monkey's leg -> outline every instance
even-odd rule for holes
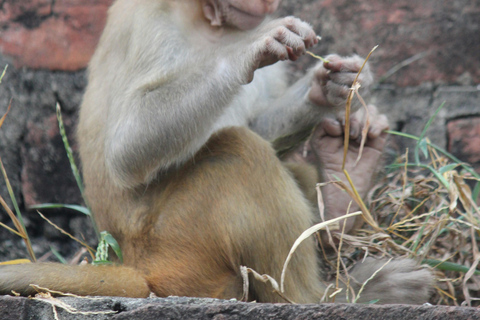
[[[119,296],[128,297],[148,297],[150,291],[144,278],[135,270],[130,267],[109,265],[104,266],[82,265],[67,265],[56,263],[30,263],[18,265],[0,266],[0,294],[12,294],[12,290],[23,295],[33,295],[38,292],[29,284],[34,284],[47,289],[79,295]]]
[[[250,267],[262,274],[268,274],[279,281],[284,262],[293,243],[302,232],[312,225],[312,214],[308,203],[292,177],[276,156],[270,144],[246,128],[228,128],[214,134],[200,152],[196,154],[191,164],[175,174],[175,180],[166,188],[161,206],[164,211],[160,216],[155,235],[159,238],[151,240],[158,248],[158,252],[152,255],[151,259],[158,255],[160,264],[151,264],[146,277],[153,291],[161,295],[169,294],[211,296],[222,298],[242,297],[242,278],[240,272],[240,265]],[[286,273],[285,295],[298,303],[318,302],[323,292],[313,239],[307,239],[296,251]],[[280,296],[272,292],[271,286],[250,278],[250,298],[262,302],[285,302]]]
[[[298,186],[306,198],[311,204],[314,209],[318,207],[318,200],[316,188],[316,185],[319,181],[319,174],[317,169],[312,165],[308,163],[301,161],[294,162],[284,162],[284,166],[290,171]]]
[[[222,140],[230,141],[229,146],[236,146],[232,153],[238,158],[228,167],[233,178],[232,182],[241,188],[243,194],[238,203],[231,203],[229,215],[231,219],[231,225],[227,227],[232,230],[236,244],[235,249],[237,255],[241,256],[240,264],[250,267],[262,274],[268,274],[279,281],[284,262],[292,245],[302,232],[313,224],[313,216],[310,205],[290,173],[276,155],[270,144],[246,128],[232,128],[222,132]],[[285,295],[294,301],[300,303],[313,303],[318,302],[323,292],[323,286],[320,280],[319,270],[314,241],[311,237],[302,243],[295,253],[287,271],[285,281]],[[270,285],[251,279],[251,297],[262,302],[285,302],[282,298],[272,291]],[[238,170],[238,163],[242,163],[241,170]]]

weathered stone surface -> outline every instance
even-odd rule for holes
[[[60,1],[44,0],[8,0],[0,2],[0,27],[1,31],[0,44],[0,52],[9,57],[15,66],[19,67],[26,66],[33,68],[41,68],[53,70],[77,70],[85,67],[97,43],[99,35],[104,25],[107,9],[113,0],[96,0],[87,2],[79,0]]]
[[[480,312],[476,308],[432,306],[382,305],[340,304],[299,305],[289,304],[261,304],[211,299],[204,299],[176,297],[168,298],[135,299],[121,298],[106,298],[94,299],[62,298],[57,300],[66,306],[70,306],[83,313],[70,313],[58,306],[56,308],[59,319],[72,320],[143,319],[141,320],[158,319],[229,319],[233,320],[266,319],[299,320],[303,319],[354,320],[360,319],[371,320],[426,320],[430,319],[441,320],[455,320],[459,319],[472,320],[480,319]],[[0,296],[0,308],[3,320],[40,320],[53,319],[53,309],[50,303],[17,297]],[[97,314],[87,314],[87,312],[94,312]]]
[[[357,53],[364,56],[376,45],[380,45],[371,59],[379,78],[391,68],[405,60],[425,52],[425,56],[393,74],[386,82],[400,86],[415,86],[427,81],[439,84],[453,84],[470,85],[480,82],[480,62],[479,55],[480,39],[477,35],[480,30],[480,3],[475,0],[458,0],[454,1],[438,0],[415,1],[403,0],[391,0],[351,1],[347,0],[303,1],[283,1],[282,14],[293,14],[313,24],[314,28],[323,38],[318,47],[312,50],[323,55],[335,52],[347,55]]]
[[[480,87],[476,86],[455,86],[435,87],[429,84],[415,87],[400,88],[391,86],[380,86],[375,89],[371,99],[371,103],[376,104],[381,111],[389,116],[391,129],[419,136],[423,130],[427,122],[435,113],[439,107],[443,105],[442,109],[436,116],[427,131],[428,138],[434,143],[443,148],[447,149],[448,134],[446,124],[455,119],[480,115]],[[412,151],[416,141],[403,138],[393,137],[398,152],[403,152],[407,147]],[[461,154],[456,154],[456,151],[452,149],[453,153],[458,156],[463,161],[469,161]]]
[[[11,110],[0,130],[0,156],[4,164],[15,194],[34,245],[34,250],[38,256],[50,251],[50,244],[66,256],[73,255],[78,245],[61,238],[58,231],[49,226],[43,226],[44,222],[35,211],[27,212],[26,207],[31,204],[47,202],[80,203],[80,194],[72,176],[65,151],[61,142],[55,118],[55,102],[60,101],[70,141],[75,149],[75,140],[73,136],[76,119],[75,111],[80,103],[85,85],[84,72],[71,73],[63,72],[35,71],[26,68],[16,69],[10,65],[0,87],[0,115],[4,114],[11,99]],[[81,233],[89,235],[91,228],[83,215],[68,211],[61,212],[41,211],[58,224],[79,237]],[[0,255],[3,260],[26,257],[23,240],[0,227]],[[0,180],[0,195],[10,204],[10,199],[2,176]],[[0,207],[0,221],[12,225],[8,217]],[[4,66],[6,62],[0,54],[0,66]],[[73,224],[81,228],[71,229],[69,224]],[[87,239],[95,241],[95,236]],[[49,243],[46,239],[55,240]]]
[[[461,159],[473,165],[476,170],[480,172],[480,117],[476,117],[456,119],[449,121],[447,125],[448,131],[448,150]]]
[[[78,191],[77,185],[73,175],[70,171],[70,166],[59,131],[59,127],[56,115],[52,114],[51,116],[36,122],[27,121],[27,131],[24,142],[21,149],[21,155],[23,160],[23,164],[21,176],[24,203],[26,207],[47,202],[52,203],[83,203]],[[71,128],[76,119],[69,116],[62,118],[67,129]],[[59,190],[59,186],[62,186],[62,190]]]

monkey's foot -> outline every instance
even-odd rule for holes
[[[428,269],[420,266],[413,260],[408,259],[392,260],[377,260],[372,258],[368,258],[363,262],[358,262],[348,274],[351,279],[350,284],[358,295],[361,287],[365,282],[366,284],[357,302],[361,303],[365,303],[376,300],[381,304],[422,304],[428,301],[433,289],[434,279],[432,272]],[[377,273],[372,278],[373,273]],[[367,281],[370,277],[372,281]],[[340,293],[339,297],[342,298]]]
[[[350,138],[345,167],[356,189],[361,197],[365,197],[373,185],[381,160],[382,153],[387,139],[387,134],[383,131],[388,129],[388,121],[385,115],[378,113],[376,106],[370,105],[367,113],[363,108],[351,116],[350,133]],[[347,179],[342,170],[342,166],[344,154],[344,127],[339,121],[332,119],[324,119],[317,130],[312,140],[311,151],[315,153],[322,169],[321,174],[322,182],[334,181],[338,179],[342,180],[346,185],[350,187]],[[321,188],[325,206],[325,215],[326,220],[345,215],[351,201],[350,213],[356,211],[360,208],[347,193],[333,184],[329,184]],[[360,160],[356,163],[359,154],[361,137],[367,115],[370,123],[366,140]],[[352,231],[361,225],[361,217],[349,219],[345,227],[345,233]],[[344,224],[340,224],[341,229]]]

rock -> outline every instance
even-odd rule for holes
[[[426,319],[447,320],[466,319],[473,320],[480,319],[480,314],[476,308],[435,306],[381,305],[341,304],[308,304],[310,305],[247,303],[221,300],[179,297],[139,299],[109,297],[105,298],[62,298],[56,299],[57,304],[56,311],[59,319],[66,320],[107,320],[136,319],[148,320],[161,319],[191,319],[242,320],[259,319],[308,320],[322,319],[337,320],[422,320]],[[35,300],[19,297],[0,296],[0,308],[3,320],[49,320],[54,318],[52,302]],[[71,308],[69,313],[58,304]]]

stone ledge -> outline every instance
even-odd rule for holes
[[[67,320],[81,320],[140,319],[144,320],[155,319],[258,319],[302,319],[357,320],[361,319],[370,320],[380,319],[385,320],[422,320],[429,319],[442,320],[467,319],[471,320],[480,319],[480,309],[464,307],[436,306],[380,305],[344,304],[322,304],[314,305],[272,304],[248,303],[211,299],[176,297],[140,299],[109,297],[105,298],[61,298],[57,300],[84,313],[70,313],[57,306],[58,319]],[[20,297],[0,296],[0,311],[2,320],[47,320],[54,319],[53,310],[51,304],[36,300]],[[97,314],[88,314],[84,312],[97,312]]]

